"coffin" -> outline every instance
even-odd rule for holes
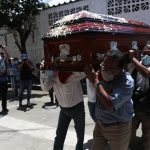
[[[53,70],[72,71],[82,71],[84,66],[87,64],[91,64],[95,67],[99,65],[102,60],[105,53],[109,50],[119,50],[127,53],[129,49],[142,50],[145,45],[150,39],[150,26],[142,22],[137,21],[133,20],[127,20],[123,18],[116,17],[88,12],[86,11],[82,11],[75,14],[70,15],[66,16],[59,20],[52,26],[48,32],[43,38],[44,43],[45,67]]]

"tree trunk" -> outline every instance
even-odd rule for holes
[[[21,54],[23,53],[27,53],[26,48],[26,38],[24,38],[24,34],[22,34],[22,31],[14,31],[13,34],[15,40],[15,44],[16,44]]]
[[[16,44],[21,54],[23,53],[27,53],[26,46],[26,42],[31,32],[31,28],[32,24],[30,23],[28,27],[29,28],[22,28],[24,29],[19,28],[19,29],[13,31],[13,35],[15,40],[15,44]]]
[[[21,43],[20,41],[21,45],[22,49],[21,48],[21,53],[27,53],[26,48],[26,41],[23,39],[21,39]]]

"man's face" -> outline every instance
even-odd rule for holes
[[[0,53],[0,59],[4,59],[4,54],[2,53]]]
[[[106,81],[110,81],[114,79],[116,75],[118,75],[120,71],[119,64],[118,66],[118,61],[106,56],[100,66],[101,66],[101,74],[104,80]]]
[[[104,60],[101,65],[102,65],[102,68],[107,71],[108,71],[113,74],[117,74],[115,73],[119,71],[117,70],[120,70],[118,65],[118,61],[106,56],[104,59]]]

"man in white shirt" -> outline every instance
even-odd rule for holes
[[[132,125],[131,123],[133,112],[132,102],[131,98],[134,87],[134,82],[130,74],[124,70],[125,65],[124,56],[119,50],[109,50],[104,57],[103,61],[100,65],[101,67],[98,75],[94,70],[94,68],[90,65],[85,66],[84,70],[86,75],[88,79],[92,82],[96,89],[96,95],[95,120],[95,125],[93,133],[93,137],[92,150],[104,150],[107,143],[108,144],[109,144],[111,150],[127,150],[130,138]],[[99,73],[102,79],[98,78]]]
[[[95,112],[96,98],[96,89],[92,83],[88,78],[86,78],[87,90],[88,102],[88,106],[90,115],[93,120],[94,122],[95,120]]]
[[[58,102],[60,106],[60,111],[57,129],[56,131],[56,135],[54,143],[54,147],[53,150],[63,150],[64,143],[68,128],[72,118],[75,124],[75,130],[77,134],[77,139],[76,150],[83,150],[83,146],[85,127],[85,114],[83,98],[83,93],[80,81],[82,79],[85,77],[85,73],[71,72],[52,72],[44,74],[45,71],[41,71],[40,76],[41,86],[43,90],[47,90],[51,89],[52,86],[58,100]]]

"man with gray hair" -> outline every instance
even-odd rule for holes
[[[131,98],[134,87],[134,81],[129,73],[124,70],[124,64],[125,66],[124,58],[122,54],[119,50],[111,50],[106,53],[106,54],[103,61],[100,66],[101,66],[100,73],[103,79],[99,80],[98,76],[94,70],[91,65],[86,65],[84,69],[88,79],[92,82],[96,89],[96,97],[95,116],[95,122],[96,122],[93,134],[93,141],[92,150],[104,150],[105,147],[107,143],[109,144],[110,148],[110,150],[127,150],[128,148],[131,133],[132,125],[133,107]]]

